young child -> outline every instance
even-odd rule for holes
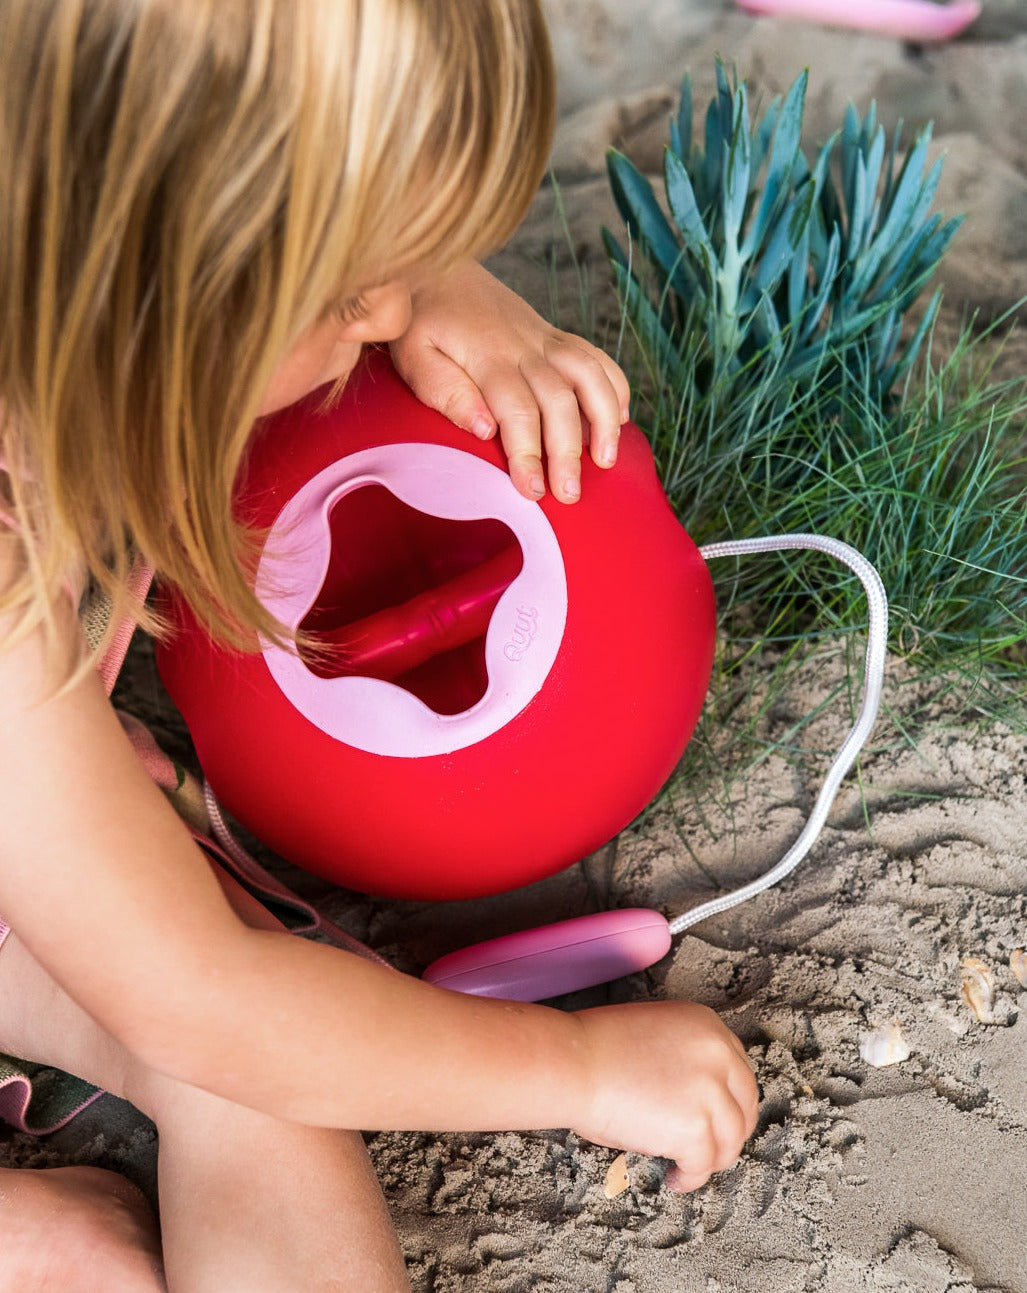
[[[93,1289],[83,1250],[103,1251],[96,1289],[399,1290],[409,1286],[357,1129],[488,1130],[567,1126],[598,1143],[673,1159],[668,1184],[688,1191],[733,1162],[755,1122],[756,1088],[740,1044],[706,1008],[669,1001],[569,1012],[447,993],[349,953],[288,935],[255,901],[220,885],[208,861],[136,757],[98,679],[74,609],[87,583],[152,632],[161,628],[131,594],[135,556],[149,560],[225,641],[252,650],[258,633],[279,634],[248,585],[248,538],[230,522],[230,495],[255,418],[329,383],[343,383],[366,343],[386,343],[414,392],[476,436],[500,435],[515,485],[528,497],[578,498],[583,417],[591,458],[611,467],[629,395],[620,369],[587,343],[552,328],[473,262],[514,229],[544,173],[553,119],[552,67],[536,0],[0,0],[0,678],[0,1050],[67,1069],[135,1102],[158,1125],[163,1275],[154,1238],[101,1172],[0,1172],[0,1287]]]

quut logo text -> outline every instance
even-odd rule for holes
[[[512,662],[520,662],[529,650],[538,630],[538,610],[533,607],[517,606],[516,611],[516,619],[512,634],[504,646],[503,655]]]

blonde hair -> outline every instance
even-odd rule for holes
[[[21,531],[20,575],[1,601],[22,630],[46,622],[69,574],[84,576],[151,630],[161,628],[127,590],[133,551],[141,552],[182,593],[213,633],[239,646],[277,630],[249,589],[246,535],[229,519],[231,494],[263,391],[289,344],[335,300],[427,263],[440,268],[500,244],[524,215],[544,171],[553,125],[553,77],[544,23],[535,0],[0,0],[0,462],[7,465],[6,504]]]

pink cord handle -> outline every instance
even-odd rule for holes
[[[957,35],[979,17],[982,7],[978,0],[956,0],[944,5],[925,0],[828,0],[736,0],[739,8],[754,15],[783,17],[870,31],[914,42],[935,42],[947,40]]]

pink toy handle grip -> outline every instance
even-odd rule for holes
[[[917,42],[934,42],[952,38],[971,24],[981,13],[980,0],[952,0],[946,5],[928,0],[850,0],[737,0],[738,7],[749,13],[762,16],[777,16],[865,30]]]
[[[318,637],[325,645],[327,661],[317,660],[318,669],[332,676],[359,674],[390,682],[435,656],[484,636],[499,598],[521,570],[524,558],[516,543],[469,570],[402,603],[336,628],[319,630]]]
[[[617,910],[571,919],[486,941],[439,958],[426,969],[422,977],[437,986],[470,994],[524,1001],[537,1001],[589,987],[643,970],[665,956],[671,945],[670,927],[661,913],[648,909],[634,908]]]

